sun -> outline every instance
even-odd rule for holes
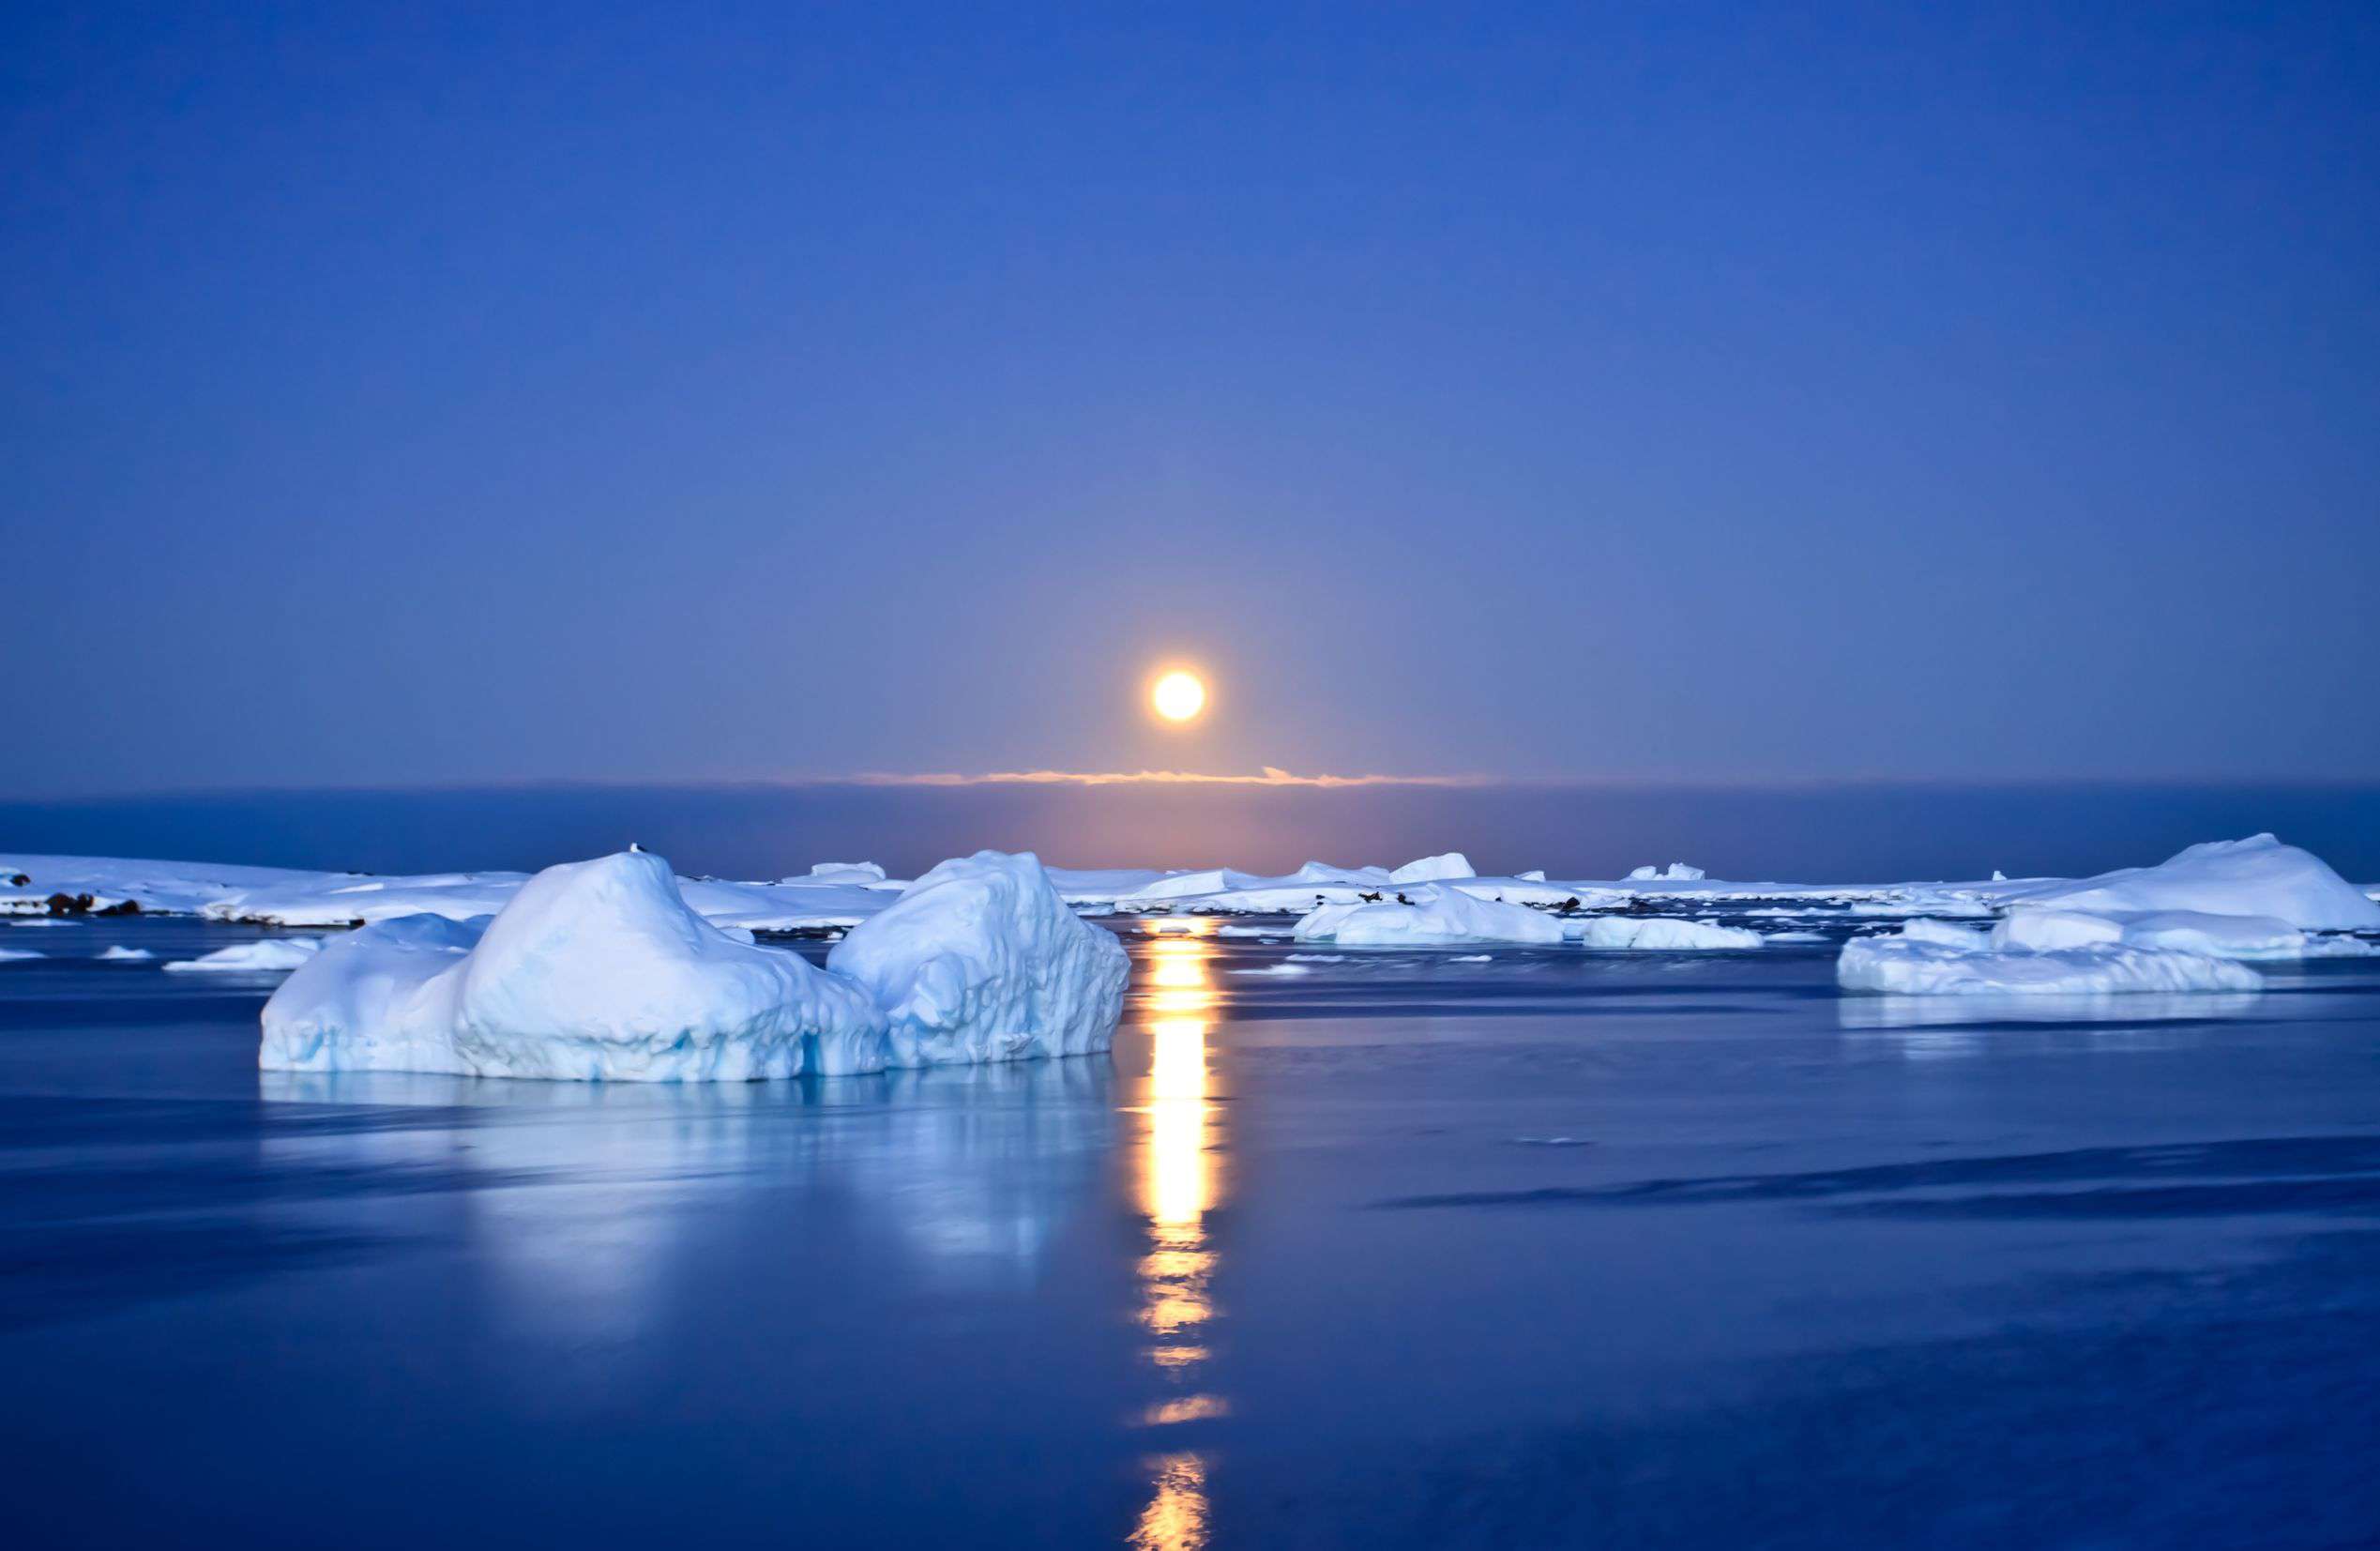
[[[1172,722],[1185,722],[1195,718],[1205,707],[1207,698],[1205,688],[1198,677],[1186,671],[1175,670],[1164,674],[1156,680],[1151,692],[1151,704],[1160,717]]]

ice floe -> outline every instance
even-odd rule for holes
[[[157,956],[151,950],[118,944],[109,947],[96,957],[100,962],[122,963],[151,962]]]
[[[1766,939],[1758,932],[1677,919],[1645,916],[1599,916],[1572,919],[1564,923],[1565,935],[1589,949],[1633,950],[1736,950],[1761,948]]]
[[[1915,930],[1852,937],[1837,960],[1837,982],[1846,990],[1907,996],[2024,995],[2083,996],[2117,994],[2254,991],[2264,983],[2256,972],[2231,959],[2162,948],[2126,946],[2118,930],[2113,938],[2069,920],[2034,920],[2009,934],[2007,921],[1986,933],[1925,920],[1909,923]]]

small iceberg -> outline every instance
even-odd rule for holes
[[[1322,905],[1297,920],[1292,935],[1300,942],[1331,942],[1345,946],[1429,946],[1488,943],[1558,946],[1565,938],[1564,923],[1558,919],[1522,905],[1482,899],[1454,888],[1427,886],[1412,890],[1412,903],[1385,902]]]
[[[312,961],[323,950],[323,940],[315,937],[286,937],[266,939],[230,946],[192,960],[172,961],[162,966],[166,971],[242,974],[279,974],[294,971]]]

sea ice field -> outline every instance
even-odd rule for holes
[[[2,857],[32,876],[0,932],[0,1445],[8,1544],[320,1546],[507,1544],[1338,1546],[2340,1546],[2380,1537],[2380,1361],[2364,1355],[2380,1304],[2380,962],[2367,892],[2253,843],[2100,880],[1797,888],[1728,885],[1663,864],[1599,885],[1469,879],[1467,863],[1336,877],[1053,873],[1052,885],[1129,957],[1112,1047],[1039,1059],[917,1057],[888,1014],[881,1069],[765,1081],[543,1081],[395,1070],[259,1070],[266,998],[371,961],[356,921],[436,919],[411,931],[463,960],[500,935],[520,874],[394,880]],[[763,886],[676,880],[703,931],[801,956],[806,996],[902,885],[853,866]],[[882,1003],[919,1019],[923,930],[842,962],[902,980]],[[43,868],[92,893],[90,907],[43,910]],[[396,894],[408,910],[326,908]]]

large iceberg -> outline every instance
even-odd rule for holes
[[[712,923],[689,905],[666,862],[649,852],[629,852],[548,869],[526,881],[495,916],[457,922],[430,913],[380,921],[331,945],[292,977],[265,1007],[260,1065],[279,1071],[381,1070],[581,1080],[720,1081],[877,1072],[888,1067],[1082,1054],[1107,1048],[1120,1013],[1127,956],[1113,935],[1074,917],[1031,856],[981,855],[938,867],[840,944],[827,969]]]
[[[1566,935],[1561,920],[1524,906],[1479,898],[1459,889],[1433,885],[1413,889],[1411,904],[1391,901],[1322,905],[1297,920],[1292,934],[1299,941],[1328,941],[1350,946],[1421,946],[1481,943],[1560,945]]]
[[[2313,855],[2264,833],[2242,840],[2194,844],[2157,866],[2125,869],[2088,878],[2035,885],[2005,895],[2005,899],[2103,916],[2183,911],[2212,915],[2272,918],[2303,930],[2380,928],[2380,906]]]
[[[985,852],[943,862],[914,882],[892,905],[854,930],[828,956],[828,968],[862,987],[886,1016],[895,1066],[917,1066],[1081,1055],[1108,1050],[1120,1014],[1129,959],[1114,934],[1084,922],[1069,908],[1034,855]]]
[[[713,926],[687,905],[666,862],[651,852],[627,852],[548,869],[525,882],[492,920],[463,922],[419,915],[379,923],[332,946],[291,978],[265,1006],[260,1065],[280,1071],[387,1070],[521,1077],[649,1081],[733,1080],[882,1071],[889,1057],[884,1016],[860,988],[784,950],[752,946]]]

